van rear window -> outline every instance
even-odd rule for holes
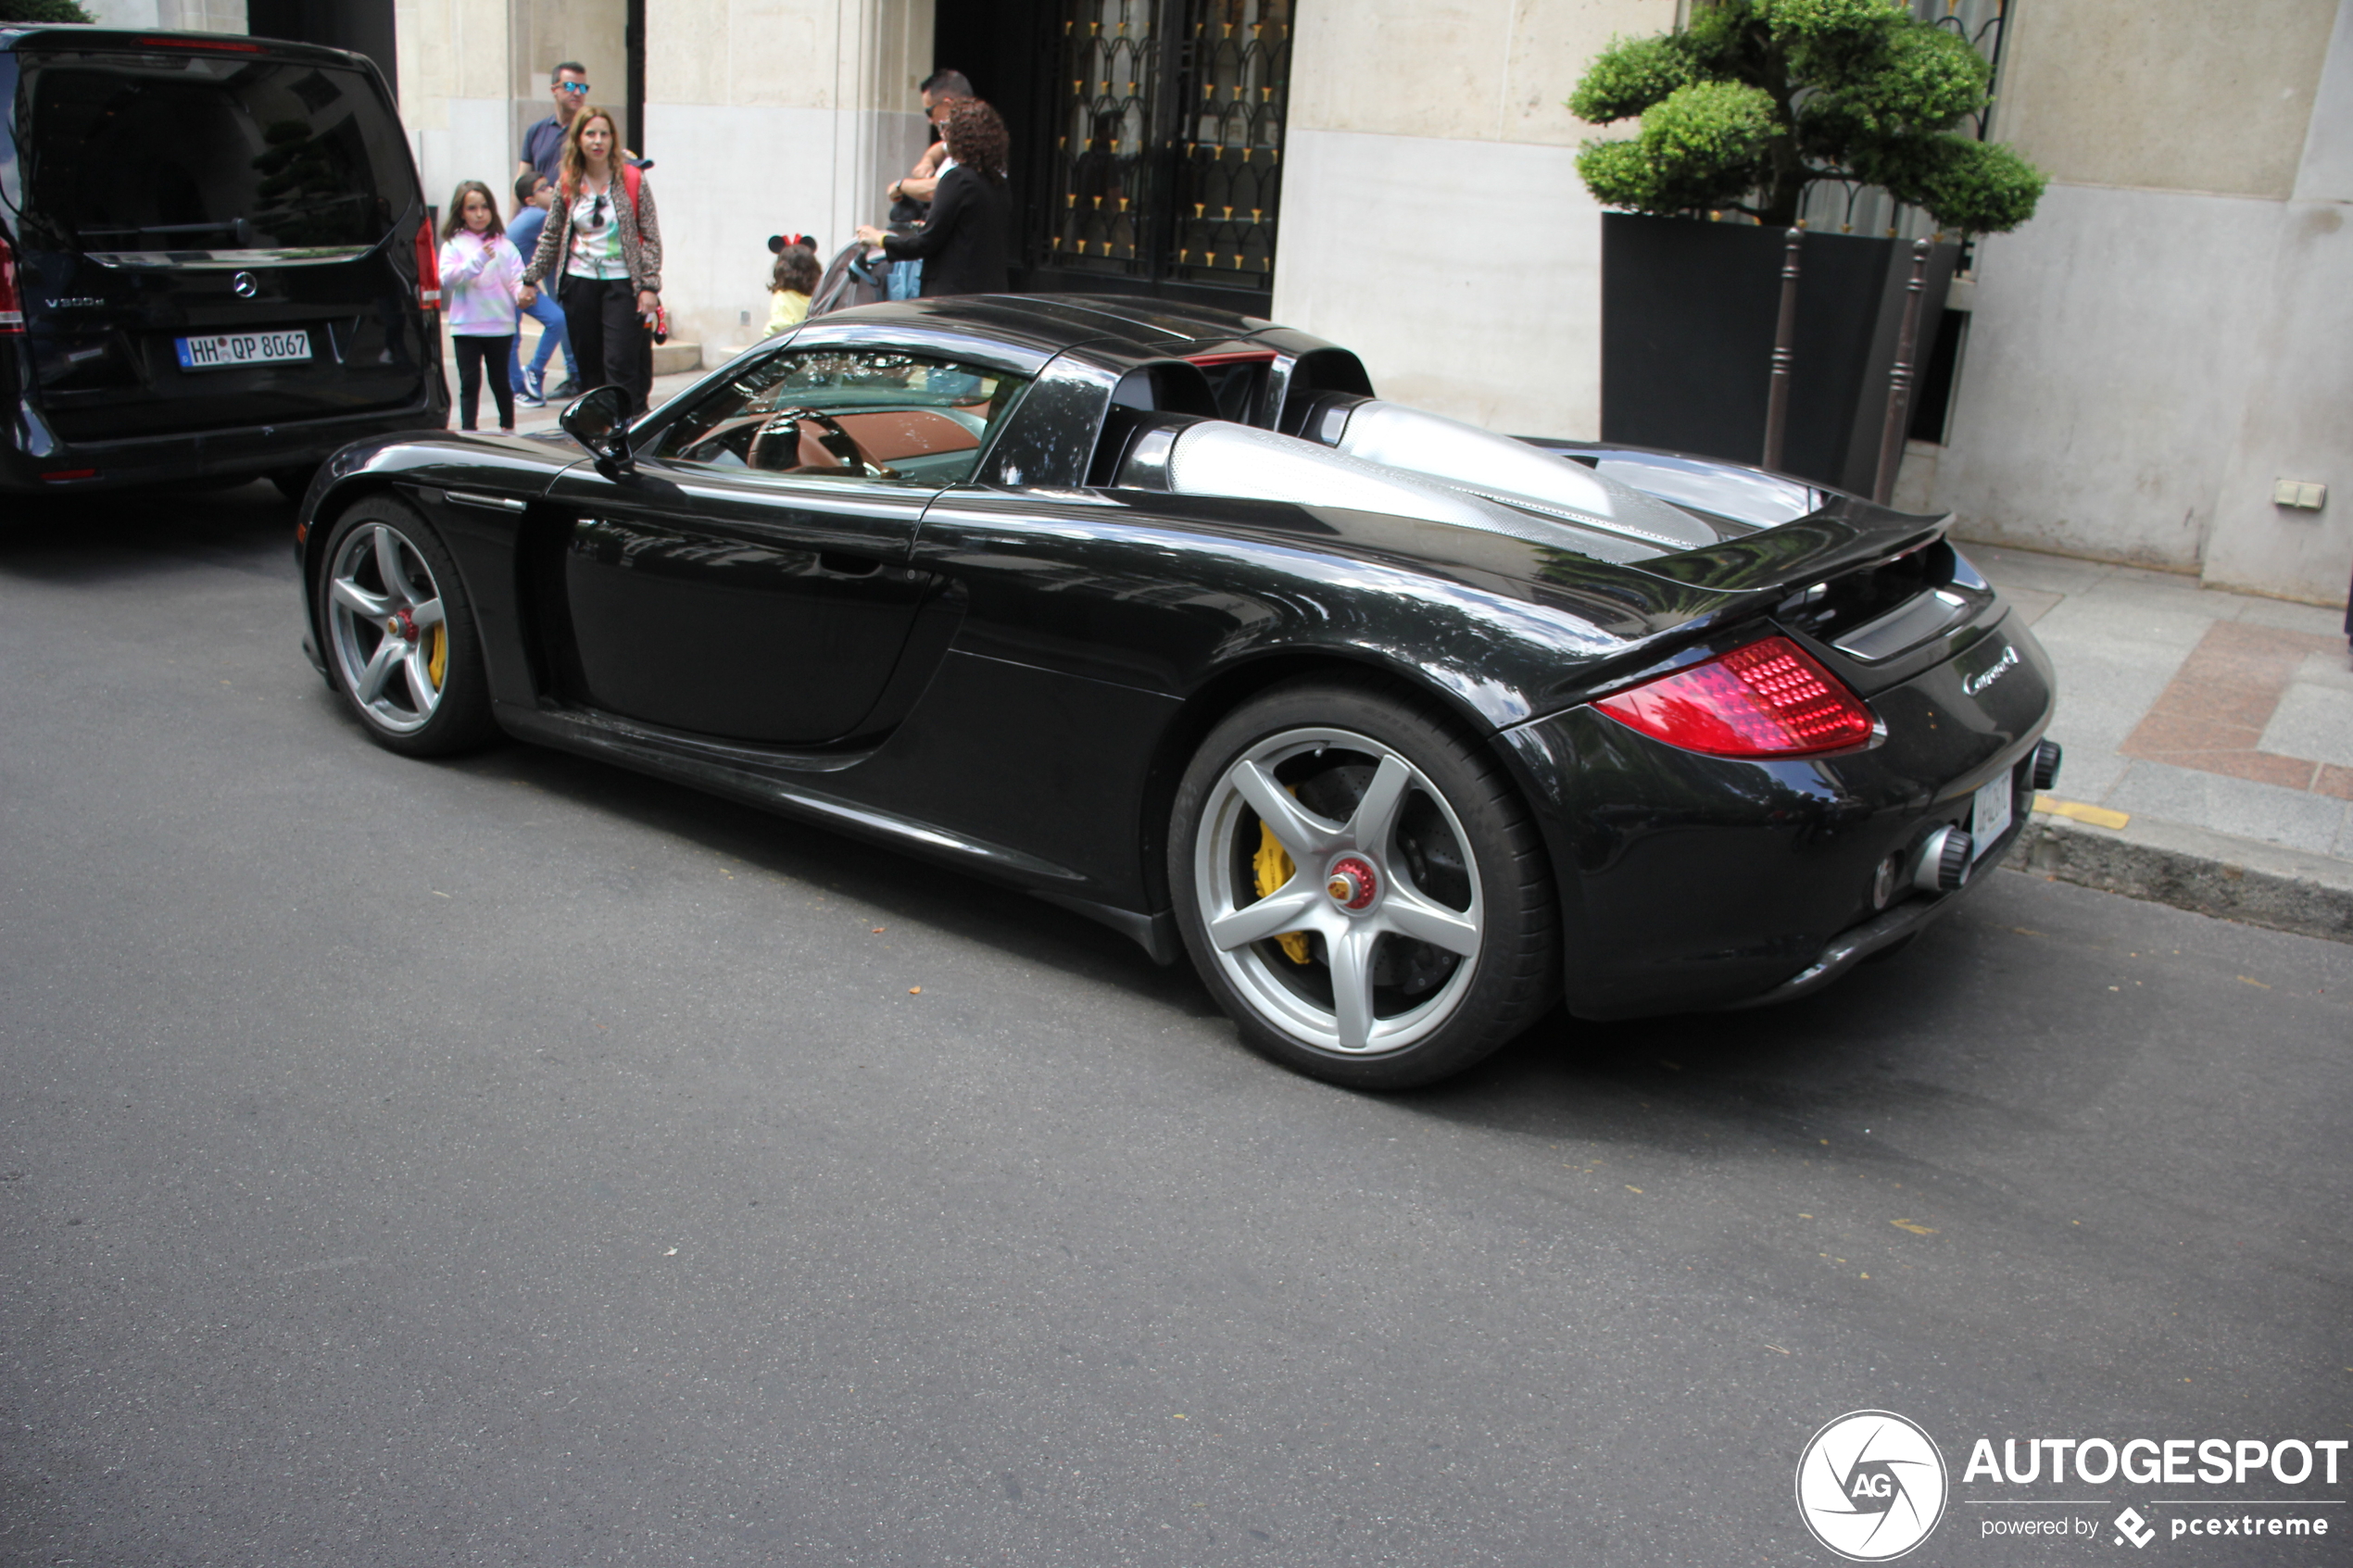
[[[367,246],[380,241],[413,199],[413,177],[398,127],[370,79],[358,70],[251,57],[92,53],[20,54],[17,136],[25,201],[23,238],[31,247],[111,253]]]

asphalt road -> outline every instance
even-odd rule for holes
[[[1960,1474],[1975,1438],[2346,1438],[2353,1413],[2353,950],[2003,872],[1912,950],[1786,1010],[1591,1027],[1557,1016],[1471,1076],[1429,1093],[1367,1098],[1290,1076],[1241,1050],[1194,980],[1075,917],[914,861],[587,763],[513,746],[449,766],[402,762],[370,746],[302,660],[287,508],[262,489],[6,508],[0,562],[0,1560],[10,1564],[1823,1563],[1792,1493],[1800,1449],[1843,1411],[1896,1411],[1938,1440],[1955,1500],[1912,1563],[2142,1559],[2104,1523],[2129,1502],[2164,1531],[2196,1502],[2287,1499],[2338,1524],[2326,1540],[2157,1538],[2145,1556],[2194,1563],[2353,1562],[2353,1459],[2331,1486],[1994,1486]],[[1987,1520],[2076,1514],[2101,1522],[2090,1538],[1987,1537]]]

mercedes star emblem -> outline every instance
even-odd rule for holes
[[[232,279],[232,289],[240,298],[252,299],[258,292],[258,281],[251,272],[240,270]]]

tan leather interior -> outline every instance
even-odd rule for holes
[[[865,412],[844,412],[836,416],[842,428],[877,462],[888,465],[901,458],[975,449],[979,445],[977,436],[956,420],[935,409],[915,408]],[[831,464],[835,461],[804,433],[802,440],[803,462]]]
[[[903,458],[975,450],[979,438],[955,420],[935,409],[913,408],[842,413],[836,417],[840,428],[860,445],[872,461],[886,468]],[[774,448],[775,437],[764,431],[754,438],[749,455],[749,466],[770,472],[838,473],[849,466],[822,443],[823,427],[811,420],[799,421],[798,452],[789,463]]]

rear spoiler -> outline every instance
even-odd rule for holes
[[[1851,495],[1832,495],[1822,508],[1807,517],[1711,546],[1630,563],[1627,569],[1718,592],[1738,594],[1803,584],[1903,556],[1942,539],[1953,521],[1952,514],[1926,515],[1906,513]]]

